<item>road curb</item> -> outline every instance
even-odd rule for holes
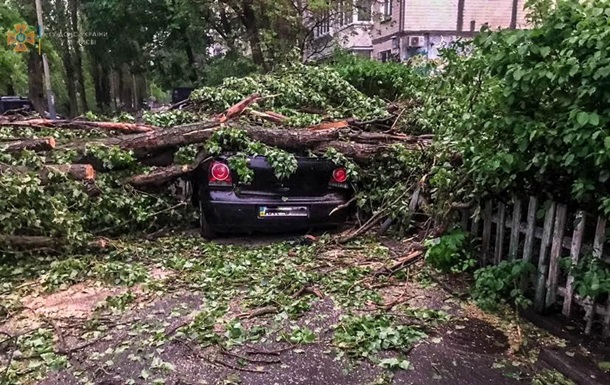
[[[570,355],[566,354],[567,351],[556,348],[542,348],[539,359],[579,385],[607,385],[609,374],[605,374],[588,358],[581,354],[577,353]]]

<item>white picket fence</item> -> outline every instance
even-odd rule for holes
[[[509,203],[486,201],[481,208],[479,216],[473,218],[470,211],[461,211],[461,227],[482,241],[480,265],[497,264],[504,259],[521,259],[532,262],[538,268],[532,283],[533,301],[535,310],[541,312],[558,303],[562,303],[562,312],[567,318],[583,314],[586,321],[585,333],[590,334],[594,323],[601,323],[604,338],[610,337],[610,298],[604,303],[592,303],[590,299],[577,296],[574,289],[574,277],[560,269],[559,263],[561,258],[568,256],[576,263],[585,254],[593,255],[594,258],[602,258],[610,264],[610,259],[603,253],[606,236],[606,218],[600,216],[596,218],[582,211],[569,213],[566,205],[554,202],[541,202],[535,197],[529,197],[526,208],[523,200],[515,198]],[[536,215],[539,209],[544,209],[544,219],[538,220]]]

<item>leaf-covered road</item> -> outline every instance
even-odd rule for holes
[[[439,288],[432,273],[422,266],[413,266],[388,276],[373,273],[408,254],[412,245],[393,241],[390,248],[365,239],[339,248],[323,238],[309,246],[300,240],[251,246],[211,243],[189,236],[174,236],[154,241],[134,241],[113,244],[115,250],[103,258],[83,255],[46,264],[24,260],[3,269],[3,309],[5,320],[0,329],[14,337],[0,345],[3,368],[10,360],[6,383],[79,384],[376,384],[393,383],[416,384],[518,384],[535,370],[530,353],[514,353],[515,348],[536,331],[522,326],[526,336],[518,337],[516,325],[487,315]]]

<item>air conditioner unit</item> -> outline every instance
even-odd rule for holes
[[[411,36],[408,38],[409,46],[410,47],[422,47],[424,44],[424,36]]]

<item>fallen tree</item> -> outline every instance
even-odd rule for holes
[[[70,243],[66,239],[41,236],[9,235],[0,235],[0,247],[3,246],[22,250],[49,249],[53,250]],[[87,247],[94,249],[105,249],[108,245],[107,239],[99,238],[94,240],[86,242]]]
[[[4,165],[0,170],[0,185],[7,202],[0,201],[0,209],[5,208],[15,224],[0,225],[0,234],[34,236],[49,234],[48,239],[15,239],[3,244],[24,249],[24,244],[54,244],[54,239],[89,240],[81,234],[118,235],[131,231],[154,231],[189,220],[192,211],[164,188],[177,179],[186,177],[209,157],[224,154],[230,157],[271,154],[281,162],[297,155],[315,155],[325,157],[346,168],[357,187],[357,196],[349,202],[358,202],[364,225],[339,242],[345,242],[365,232],[380,223],[404,214],[401,202],[420,178],[429,161],[425,154],[432,139],[430,135],[412,135],[402,126],[400,109],[361,95],[353,88],[337,83],[343,90],[325,89],[310,68],[307,81],[298,80],[304,75],[296,71],[290,74],[289,81],[297,81],[303,94],[293,93],[294,87],[282,87],[280,79],[260,78],[263,89],[247,94],[225,90],[204,90],[190,102],[194,111],[206,110],[206,115],[191,113],[199,121],[163,128],[137,123],[50,121],[42,119],[16,120],[6,125],[14,129],[0,132],[8,157],[0,159]],[[206,100],[219,100],[226,94],[223,105],[229,100],[234,104],[222,113],[213,110],[216,102],[203,106]],[[114,131],[112,136],[80,132],[76,128],[106,129]],[[36,138],[15,140],[6,133],[24,136],[40,133],[58,138]],[[177,118],[149,119],[149,123],[185,121],[181,110]],[[50,174],[64,174],[63,183],[57,184]],[[292,171],[287,167],[277,178],[290,177]],[[19,130],[29,126],[36,130]],[[396,226],[403,222],[393,219]]]
[[[94,181],[96,173],[94,169],[91,165],[85,164],[65,164],[61,165],[47,164],[42,166],[40,170],[32,170],[31,168],[24,166],[17,166],[2,164],[0,164],[0,174],[7,172],[26,174],[33,172],[35,172],[40,179],[42,184],[47,184],[51,182],[52,176],[54,174],[59,174],[68,176],[70,179],[78,181]]]
[[[108,146],[116,146],[124,150],[132,150],[137,158],[144,158],[155,152],[170,148],[205,143],[217,130],[225,128],[234,128],[244,130],[252,140],[258,141],[268,145],[290,151],[301,151],[309,149],[321,149],[331,147],[330,142],[335,146],[344,148],[348,156],[353,156],[365,161],[365,157],[359,157],[358,146],[351,146],[350,143],[369,144],[370,147],[360,147],[370,154],[374,148],[382,149],[391,144],[415,145],[414,149],[418,145],[427,146],[430,142],[430,137],[426,135],[422,137],[402,135],[402,136],[379,133],[371,133],[354,131],[348,128],[344,129],[334,128],[319,130],[287,129],[238,124],[223,124],[217,121],[210,121],[179,126],[171,129],[150,131],[146,133],[113,137],[92,141],[84,141],[62,145],[60,149],[74,150],[83,152],[87,145],[98,144]]]
[[[49,138],[31,139],[17,140],[5,142],[5,145],[0,146],[0,150],[2,150],[8,153],[18,153],[24,150],[39,151],[48,151],[52,150],[56,147],[56,143],[55,138],[51,137],[47,137]]]
[[[99,129],[127,133],[150,132],[158,128],[143,124],[119,122],[88,121],[76,119],[74,120],[57,120],[43,119],[9,120],[3,119],[5,120],[0,120],[0,126],[17,128],[21,127],[36,128],[76,129]]]

